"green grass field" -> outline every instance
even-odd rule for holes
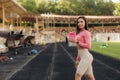
[[[120,60],[120,42],[110,42],[106,43],[108,44],[108,47],[106,48],[101,47],[103,43],[104,42],[92,42],[92,49],[90,49],[96,52],[100,52],[98,53],[106,55],[109,56],[111,56],[112,57]]]

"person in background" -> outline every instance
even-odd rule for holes
[[[84,74],[85,75],[86,75],[88,80],[95,80],[93,72],[92,64],[93,60],[93,56],[92,56],[90,52],[89,54],[89,50],[91,47],[91,33],[88,31],[86,18],[84,17],[79,17],[77,20],[77,24],[76,35],[74,39],[70,40],[71,42],[76,43],[77,43],[78,53],[76,60],[75,66],[76,66],[75,80],[81,80]]]
[[[66,39],[66,44],[68,44],[68,38],[66,34],[65,41]]]

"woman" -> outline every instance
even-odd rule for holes
[[[78,55],[76,59],[76,69],[75,80],[81,80],[83,75],[85,74],[86,75],[88,80],[95,80],[93,73],[92,64],[93,60],[93,56],[90,54],[88,50],[91,48],[91,35],[87,28],[87,23],[85,17],[79,17],[77,20],[77,24],[76,37],[72,40],[70,41],[77,43],[78,53]]]

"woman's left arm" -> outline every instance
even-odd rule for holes
[[[80,40],[78,43],[81,47],[89,49],[91,48],[91,36],[90,32],[86,32],[84,35],[84,37],[83,37],[85,41],[84,42],[80,42]]]

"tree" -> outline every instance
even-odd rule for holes
[[[120,16],[120,1],[119,3],[115,3],[115,8],[114,15]]]
[[[113,15],[113,12],[115,8],[113,2],[110,0],[24,0],[26,1],[22,0],[18,0],[18,2],[22,4],[27,10],[32,12],[41,14],[44,13],[50,13],[64,15]],[[120,10],[115,10],[118,11]]]
[[[39,13],[37,9],[37,5],[35,1],[37,0],[17,0],[18,2],[19,3],[29,11],[35,13]]]
[[[60,0],[57,4],[55,8],[57,14],[71,15],[79,15],[79,14],[82,10],[81,11],[82,7],[80,7],[84,4],[81,4],[81,2],[77,0]]]

